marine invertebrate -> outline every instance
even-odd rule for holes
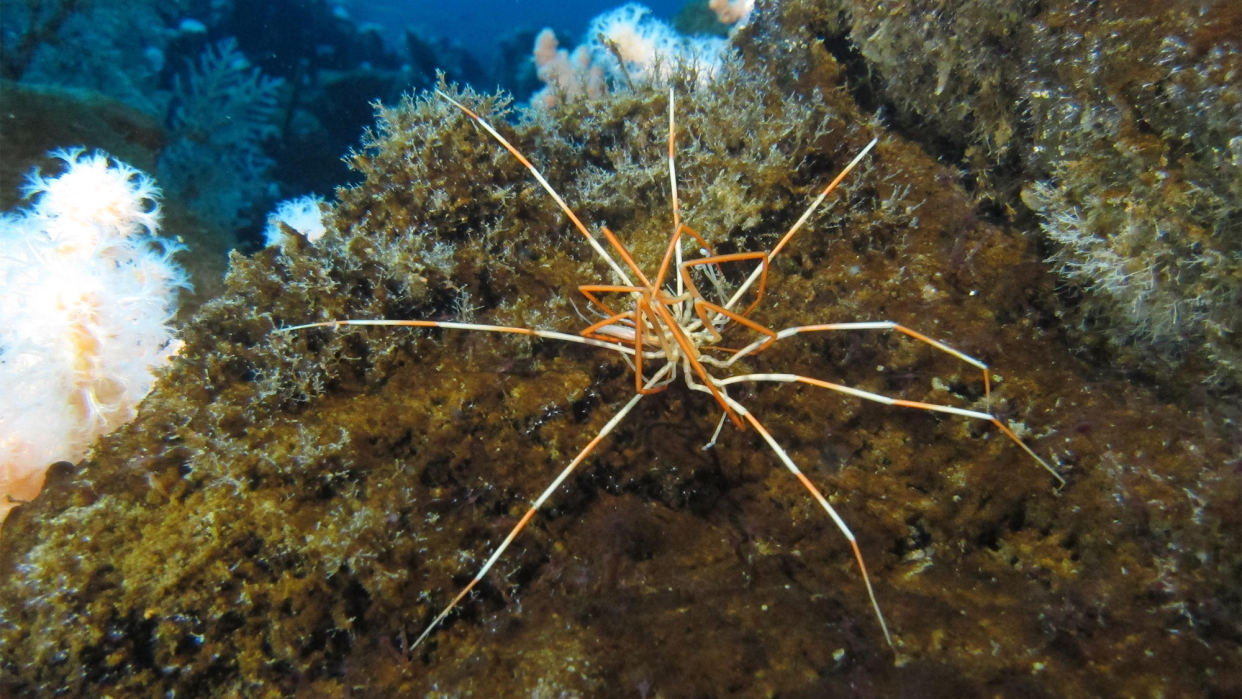
[[[160,192],[149,177],[101,152],[86,155],[80,148],[51,154],[65,163],[65,171],[55,178],[32,174],[26,192],[35,202],[27,211],[0,216],[0,346],[0,523],[12,508],[40,493],[47,467],[57,461],[78,461],[96,438],[131,420],[155,381],[155,372],[178,350],[169,325],[178,289],[188,286],[183,270],[170,259],[182,247],[158,236]]]
[[[538,76],[547,86],[532,97],[532,104],[547,106],[563,99],[597,98],[608,92],[608,84],[667,83],[671,71],[693,70],[700,80],[708,80],[720,67],[727,43],[719,37],[682,36],[671,26],[652,16],[649,9],[637,3],[628,3],[593,18],[586,32],[586,40],[571,52],[560,48],[552,29],[545,29],[535,38],[534,57]]]
[[[741,373],[720,380],[706,368],[729,369],[740,359],[765,351],[776,341],[804,333],[874,331],[898,332],[981,370],[985,404],[991,399],[989,368],[982,362],[909,328],[887,320],[794,326],[776,332],[746,318],[763,299],[769,265],[823,202],[878,143],[878,137],[869,142],[817,196],[771,250],[716,255],[701,234],[682,222],[677,188],[676,157],[675,92],[671,87],[668,96],[668,169],[671,197],[671,235],[657,273],[649,280],[619,238],[604,225],[599,230],[613,251],[605,248],[531,162],[482,117],[442,91],[436,93],[466,114],[523,164],[612,272],[613,282],[577,287],[601,319],[574,335],[551,330],[433,320],[341,319],[304,324],[282,329],[286,332],[325,327],[360,326],[412,327],[505,333],[590,345],[621,352],[633,369],[635,393],[545,488],[473,578],[425,628],[412,644],[416,648],[486,576],[499,558],[561,484],[624,419],[644,396],[664,391],[677,380],[679,370],[687,389],[712,395],[723,412],[709,446],[714,444],[727,417],[738,429],[755,428],[772,451],[821,506],[850,543],[879,625],[890,647],[893,642],[871,584],[857,540],[838,513],[754,415],[729,394],[729,386],[748,383],[801,383],[889,406],[905,407],[990,421],[1063,485],[1066,481],[993,414],[954,406],[898,399],[854,387],[791,373]],[[717,346],[726,331],[743,328],[760,334],[760,338],[736,350]],[[722,264],[757,262],[752,272],[734,288],[728,283]],[[601,300],[612,293],[633,304],[630,311],[615,312],[615,302]],[[685,262],[685,240],[698,245],[701,258]],[[710,301],[699,291],[698,284],[711,286],[716,301]],[[649,376],[644,370],[644,363],[659,365]],[[725,359],[715,358],[711,351],[730,355]],[[750,299],[745,310],[739,310],[744,299]],[[702,275],[696,285],[694,271]]]
[[[754,0],[710,0],[709,7],[716,16],[719,22],[726,24],[745,23],[754,8]]]
[[[264,232],[265,245],[284,245],[286,235],[280,226],[282,224],[295,231],[312,243],[320,239],[326,233],[323,221],[323,199],[317,195],[308,195],[279,202],[274,212],[270,214]]]
[[[585,44],[575,48],[572,54],[565,49],[561,49],[552,28],[545,28],[536,36],[533,58],[538,78],[546,85],[532,97],[532,104],[550,105],[561,99],[574,99],[580,97],[598,98],[604,91],[603,68],[592,64],[591,56]]]

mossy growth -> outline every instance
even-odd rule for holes
[[[1029,169],[1050,179],[1027,186],[1021,198],[1040,215],[1043,230],[1054,243],[1056,270],[1087,294],[1072,317],[1091,332],[1109,337],[1127,361],[1155,358],[1234,395],[1242,385],[1242,6],[1220,2],[1203,13],[1196,5],[1134,15],[1127,9],[1110,12],[1089,22],[1068,7],[1050,11],[1040,24],[1062,28],[1058,40],[1036,31],[1032,51],[1045,57],[1038,73],[1031,76],[1025,89],[1033,139]]]
[[[1067,281],[1063,313],[1081,345],[1108,353],[1115,364],[1152,375],[1175,390],[1206,383],[1221,395],[1235,395],[1242,384],[1242,167],[1242,6],[1235,2],[1126,2],[935,0],[865,2],[834,0],[782,4],[780,12],[806,14],[804,35],[824,40],[852,64],[852,90],[875,107],[888,109],[899,132],[967,168],[972,194],[990,210],[1037,232],[1041,223],[1057,270]]]
[[[575,285],[610,281],[607,271],[521,165],[447,102],[425,93],[381,110],[376,130],[350,162],[366,179],[338,196],[323,240],[233,258],[227,291],[184,330],[185,348],[131,425],[106,439],[85,463],[53,474],[43,497],[9,517],[0,554],[0,664],[12,696],[665,696],[982,695],[1067,696],[1227,693],[1236,683],[1239,496],[1225,440],[1204,417],[1165,405],[1147,390],[1098,376],[1068,349],[1054,313],[1056,282],[1019,232],[982,221],[954,173],[864,116],[843,88],[843,68],[818,44],[761,40],[709,82],[688,73],[676,82],[677,159],[684,218],[720,252],[765,249],[795,221],[813,195],[874,135],[882,138],[873,155],[773,265],[768,293],[754,320],[774,328],[818,322],[889,319],[920,329],[994,365],[994,399],[986,405],[977,371],[910,341],[866,332],[788,340],[746,364],[749,370],[798,372],[907,398],[997,411],[1068,476],[1062,492],[1017,448],[985,425],[869,404],[811,388],[756,386],[736,393],[830,497],[856,531],[896,638],[898,667],[875,622],[847,544],[755,434],[727,428],[714,448],[703,451],[720,415],[713,402],[679,385],[644,401],[569,481],[459,612],[414,653],[407,644],[473,573],[533,498],[634,392],[629,367],[595,348],[472,333],[374,328],[277,332],[283,326],[340,318],[451,318],[575,331],[589,324]],[[666,165],[668,90],[642,87],[537,113],[511,113],[503,98],[451,90],[527,154],[593,230],[607,223],[650,271],[672,230]],[[781,28],[757,22],[751,36],[773,37]]]

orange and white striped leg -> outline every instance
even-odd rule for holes
[[[751,382],[801,383],[819,387],[886,405],[911,408],[951,414],[989,421],[995,425],[1007,436],[1030,456],[1063,486],[1067,483],[1060,474],[1035,453],[1009,428],[992,414],[954,407],[893,398],[864,390],[794,374],[765,373],[740,375],[717,381],[717,385],[723,387],[734,383]]]
[[[827,513],[838,528],[850,543],[861,573],[872,607],[889,646],[894,647],[891,635],[872,586],[862,554],[854,535],[841,517],[818,489],[796,465],[788,454],[759,421],[744,406],[725,394],[725,399],[762,437],[786,468],[796,477]]]
[[[489,558],[477,574],[428,625],[411,646],[411,650],[418,646],[451,612],[455,607],[486,575],[503,553],[530,521],[539,509],[555,491],[610,432],[621,422],[642,398],[644,394],[635,394],[625,405],[576,456],[540,495]],[[660,380],[672,365],[665,365],[648,383],[654,383]]]

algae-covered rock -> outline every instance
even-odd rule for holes
[[[43,497],[9,517],[0,555],[0,664],[12,696],[834,696],[1133,696],[1226,694],[1238,688],[1239,491],[1225,425],[1213,414],[1168,404],[1149,388],[1121,381],[1077,357],[1057,316],[1056,280],[1021,231],[981,219],[956,174],[860,111],[845,89],[845,69],[816,41],[780,40],[781,26],[756,21],[743,60],[707,83],[690,74],[676,81],[677,162],[683,218],[721,253],[770,248],[818,191],[875,135],[880,145],[773,263],[765,299],[752,318],[769,327],[885,319],[908,325],[989,363],[995,377],[989,405],[977,369],[902,337],[864,332],[805,336],[780,342],[738,371],[800,373],[898,397],[996,412],[1067,477],[1064,488],[988,424],[868,403],[808,386],[751,385],[734,392],[827,494],[857,535],[895,640],[886,647],[846,541],[755,433],[727,427],[707,451],[720,408],[680,382],[642,402],[569,480],[473,594],[420,648],[408,644],[471,577],[536,496],[635,392],[627,363],[596,348],[480,333],[371,327],[277,332],[285,326],[342,318],[449,319],[576,331],[594,322],[575,286],[612,281],[605,267],[522,165],[447,101],[424,93],[382,110],[376,130],[351,160],[365,182],[340,192],[323,239],[233,258],[227,291],[184,330],[185,348],[132,425],[104,440],[86,462],[53,475]],[[606,223],[650,272],[671,234],[666,88],[637,86],[599,101],[568,103],[517,120],[498,97],[451,91],[527,154],[593,231]]]
[[[855,93],[890,112],[898,129],[970,169],[968,182],[978,199],[1011,220],[1036,213],[1050,243],[1049,255],[1067,283],[1064,313],[1069,327],[1082,326],[1077,342],[1112,354],[1117,362],[1161,377],[1172,384],[1204,382],[1236,396],[1242,377],[1242,173],[1242,4],[1229,1],[1116,2],[951,0],[882,1],[829,0],[799,3],[810,17],[804,33],[823,39],[854,66],[851,83]]]

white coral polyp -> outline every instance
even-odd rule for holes
[[[160,194],[150,178],[125,163],[113,162],[104,153],[85,154],[82,149],[53,152],[52,156],[65,161],[68,168],[60,177],[48,178],[33,175],[24,191],[27,197],[37,198],[38,204],[33,211],[43,218],[47,235],[63,247],[65,251],[76,250],[92,253],[104,246],[131,238],[142,229],[152,234],[158,229],[159,211],[157,200]]]
[[[669,71],[693,67],[699,71],[700,79],[707,81],[719,67],[727,42],[717,37],[694,37],[682,36],[671,26],[653,16],[648,8],[636,3],[628,3],[593,19],[587,30],[587,41],[594,63],[601,66],[615,79],[624,79],[627,71],[630,80],[666,80]],[[617,59],[617,53],[625,63],[626,71],[621,71]]]
[[[277,224],[282,223],[302,235],[311,243],[315,243],[325,235],[326,229],[323,219],[323,199],[316,195],[308,195],[280,202],[274,212],[270,214],[264,232],[266,246],[278,245],[284,247],[286,236]]]
[[[535,38],[534,59],[538,76],[547,85],[532,97],[531,104],[537,107],[551,107],[560,99],[597,98],[607,93],[605,77],[615,83],[662,82],[668,79],[672,71],[693,69],[702,84],[709,82],[721,66],[728,43],[718,37],[690,37],[679,35],[674,28],[653,16],[648,8],[636,3],[628,3],[594,18],[587,29],[585,42],[571,53],[559,47],[551,29],[545,29]]]
[[[183,270],[169,259],[181,246],[157,237],[159,191],[146,175],[101,153],[87,155],[77,150],[53,153],[67,164],[63,175],[51,179],[33,175],[25,192],[35,200],[30,209],[0,216],[0,342],[0,523],[11,508],[38,495],[47,466],[61,460],[78,461],[95,439],[129,421],[155,381],[154,371],[177,350],[168,322],[174,311],[177,290],[188,286]]]

